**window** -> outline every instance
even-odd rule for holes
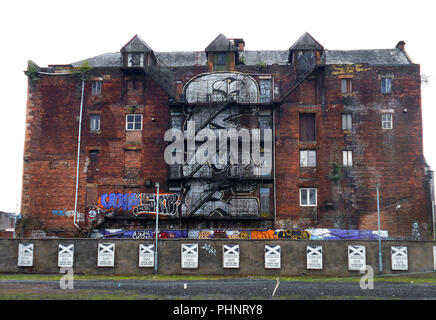
[[[100,95],[102,90],[102,81],[92,81],[92,95]]]
[[[300,141],[316,141],[315,128],[315,114],[313,113],[301,113],[299,116],[299,137]]]
[[[131,131],[138,130],[142,130],[142,114],[127,114],[126,117],[126,130]]]
[[[260,190],[260,201],[261,213],[264,214],[269,214],[270,212],[270,188],[261,187]]]
[[[342,129],[345,130],[351,130],[352,128],[352,114],[350,113],[345,113],[347,114],[342,114]]]
[[[267,103],[271,102],[272,98],[272,88],[271,80],[267,79],[269,80],[261,80],[259,81],[260,95],[260,102],[263,103]]]
[[[350,78],[346,78],[341,80],[341,92],[344,94],[353,92],[352,91],[352,79]]]
[[[91,116],[90,114],[90,130],[93,131],[99,131],[100,129],[100,115],[96,114],[92,114]]]
[[[300,206],[316,206],[317,204],[317,189],[315,188],[300,188]]]
[[[227,57],[226,53],[216,53],[216,64],[219,65],[226,65],[226,55]]]
[[[381,92],[384,93],[391,93],[391,79],[389,78],[382,78],[381,81]]]
[[[316,150],[300,150],[300,167],[316,167]]]
[[[128,56],[128,67],[143,67],[144,65],[144,54],[142,53],[129,53]]]
[[[344,152],[343,150],[343,166],[346,167],[351,167],[353,165],[352,156],[352,151],[345,150]]]
[[[389,113],[386,113],[382,114],[382,128],[385,129],[392,129],[393,127],[393,114]]]

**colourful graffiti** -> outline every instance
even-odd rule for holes
[[[164,193],[159,195],[159,214],[164,215],[168,215],[173,216],[177,215],[177,210],[180,204],[181,204],[180,195],[175,193]],[[133,209],[133,213],[136,215],[147,214],[156,214],[156,194],[150,193],[141,193],[139,197],[140,197],[140,203],[138,207]]]
[[[98,202],[98,206],[103,209],[108,210],[113,210],[115,211],[120,210],[132,210],[140,204],[140,195],[136,193],[105,193],[100,196]]]
[[[293,230],[287,229],[289,230],[282,230],[277,233],[277,238],[282,239],[290,239],[299,240],[304,239],[302,240],[310,239],[310,234],[308,231],[302,230]]]
[[[187,238],[192,239],[281,239],[304,240],[318,240],[361,239],[374,240],[378,239],[378,231],[368,230],[352,230],[330,229],[308,229],[304,230],[280,229],[268,229],[266,230],[177,230],[165,230],[159,231],[158,238],[165,239]],[[112,229],[107,229],[100,231],[100,237],[107,238],[124,238],[147,239],[155,238],[155,232],[152,230],[134,230]],[[381,231],[381,239],[388,239],[388,235],[387,231]]]

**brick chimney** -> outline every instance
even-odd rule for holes
[[[403,41],[399,41],[397,45],[396,44],[396,48],[397,48],[403,51],[405,50],[405,44],[407,44]]]

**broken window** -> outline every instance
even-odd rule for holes
[[[260,189],[260,204],[261,214],[269,214],[270,212],[270,189],[272,188],[262,187]]]
[[[315,124],[315,114],[313,113],[301,113],[299,116],[299,140],[302,141],[316,141]]]
[[[381,81],[381,92],[384,93],[391,93],[391,79],[389,78],[382,78]]]
[[[127,114],[126,117],[126,130],[131,131],[138,130],[142,130],[142,114]]]
[[[345,130],[351,130],[352,128],[352,114],[350,113],[346,113],[342,114],[342,129]]]
[[[316,150],[300,150],[300,167],[316,167]]]
[[[341,80],[341,92],[344,94],[351,93],[352,91],[352,79],[350,78],[345,78]]]
[[[144,53],[129,53],[128,56],[128,67],[143,67],[144,65]]]
[[[315,188],[300,188],[300,206],[316,206],[317,204],[317,189]]]
[[[99,131],[100,129],[100,115],[96,114],[92,114],[91,116],[90,114],[90,130],[93,131]]]
[[[393,127],[393,114],[391,113],[386,113],[382,114],[382,128],[385,129],[392,129]]]
[[[102,81],[92,81],[92,95],[100,95],[102,90]]]
[[[225,53],[216,53],[216,64],[219,65],[226,65],[226,58],[227,54]]]
[[[346,167],[351,167],[353,165],[352,156],[352,151],[346,150],[344,150],[343,153],[343,166]]]
[[[266,80],[264,79],[259,81],[260,93],[260,102],[262,103],[266,103],[271,102],[272,98],[272,88],[271,81],[270,79]]]

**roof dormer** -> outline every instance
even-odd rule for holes
[[[157,60],[153,51],[137,34],[119,51],[122,53],[123,65],[124,68],[143,68],[155,64]]]
[[[226,37],[222,34],[221,34],[207,46],[205,50],[208,62],[209,71],[226,71],[231,70],[232,72],[235,68],[235,64],[237,60],[238,56],[238,50],[236,46]]]
[[[323,46],[313,38],[310,34],[306,32],[289,48],[289,53],[288,58],[290,63],[294,65],[298,65],[299,63],[310,64],[319,64],[321,61],[321,57],[324,50]]]

